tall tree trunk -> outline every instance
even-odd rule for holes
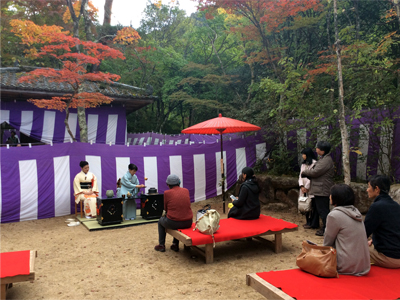
[[[395,11],[396,11],[399,23],[399,27],[400,25],[400,0],[392,0],[394,5]]]
[[[65,112],[66,110],[66,116],[64,120],[64,123],[66,127],[67,131],[74,142],[75,140],[76,142],[76,139],[71,130],[69,126],[69,122],[68,124],[69,118],[69,107],[71,100],[66,103],[66,107]],[[72,97],[71,98],[72,100]]]
[[[72,20],[73,20],[74,28],[73,35],[75,38],[79,38],[79,21],[81,17],[85,15],[85,11],[87,7],[87,4],[88,0],[81,0],[81,6],[79,16],[76,16],[74,9],[73,10],[72,0],[66,0]],[[87,129],[87,126],[85,112],[85,107],[78,107],[77,110],[78,122],[80,130],[80,142],[88,143]],[[79,93],[84,91],[84,83],[82,83],[79,88]],[[80,49],[78,45],[76,48],[78,53],[80,52]],[[86,27],[85,30],[86,32]]]
[[[104,9],[104,13],[103,26],[107,25],[110,26],[111,22],[112,8],[113,0],[106,0],[105,2]]]
[[[360,37],[360,24],[359,7],[359,0],[353,0],[354,6],[356,17],[356,38],[357,42],[359,41]]]
[[[331,6],[329,6],[326,17],[327,25],[327,34],[328,46],[330,53],[332,57],[332,63],[333,61],[333,54],[334,56],[333,48],[331,42],[330,30],[329,29],[331,25],[330,22],[331,10]],[[330,101],[331,108],[332,112],[334,108],[334,98],[335,90],[334,92],[335,76],[333,75],[331,75],[331,79],[330,96]]]
[[[88,136],[86,118],[85,111],[85,107],[77,107],[78,125],[79,123],[80,133],[80,142],[88,143]]]
[[[86,36],[86,40],[88,41],[92,41],[92,36],[91,27],[91,21],[88,15],[87,9],[88,3],[87,1],[83,10],[84,25],[84,29]],[[83,6],[83,3],[82,4]]]
[[[342,72],[341,53],[340,42],[338,34],[337,9],[337,0],[334,0],[334,15],[335,37],[335,42],[337,58],[338,74],[339,96],[339,122],[341,134],[342,146],[342,154],[343,166],[344,180],[345,184],[350,184],[351,180],[350,167],[349,153],[350,151],[348,134],[345,119],[344,95],[343,80]]]

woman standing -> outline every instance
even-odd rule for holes
[[[260,215],[260,207],[259,194],[261,191],[259,184],[254,174],[253,169],[249,167],[245,167],[242,171],[242,177],[244,181],[241,185],[238,198],[237,200],[232,200],[233,207],[229,210],[228,214],[228,218],[233,217],[231,218],[247,220],[258,219]]]
[[[74,189],[75,202],[78,204],[80,201],[84,201],[84,210],[86,218],[96,217],[96,199],[98,195],[97,179],[93,173],[89,172],[89,165],[87,161],[80,161],[81,172],[75,176],[73,185]]]
[[[324,238],[324,246],[331,246],[335,248],[337,252],[337,269],[339,274],[344,274],[360,276],[365,275],[370,271],[370,258],[366,233],[361,214],[358,209],[354,206],[354,192],[351,187],[345,184],[338,184],[333,186],[331,190],[330,201],[334,207],[327,217],[326,228]]]
[[[301,175],[304,170],[308,170],[315,166],[316,160],[316,156],[314,152],[313,152],[311,148],[304,148],[301,152],[303,160],[299,176],[299,181],[300,191],[301,195],[307,196],[313,198],[313,196],[309,194],[310,186],[310,180],[307,178],[302,178]],[[312,201],[312,211],[305,213],[306,219],[306,224],[302,225],[306,229],[315,228],[319,228],[319,216],[317,211],[315,205],[314,201]]]
[[[137,166],[132,163],[128,165],[128,170],[126,174],[121,178],[121,188],[120,193],[126,197],[123,204],[123,215],[126,220],[132,220],[136,219],[136,202],[134,198],[136,198],[140,188],[144,188],[146,185],[140,184],[136,175],[135,175],[138,169]],[[127,197],[128,192],[132,194],[132,199],[128,200]]]
[[[329,154],[331,146],[328,142],[324,141],[317,142],[316,152],[319,158],[319,159],[312,168],[308,170],[304,170],[301,174],[302,178],[306,177],[311,180],[310,191],[308,192],[314,196],[313,200],[315,203],[316,210],[322,220],[323,226],[315,234],[318,236],[323,236],[325,231],[326,223],[326,218],[330,211],[329,204],[329,200],[330,190],[334,183],[333,179],[334,175],[334,164],[332,159]]]

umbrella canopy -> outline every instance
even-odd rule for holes
[[[217,118],[214,118],[192,126],[182,130],[182,133],[189,134],[221,134],[221,168],[222,188],[223,212],[225,214],[225,181],[223,157],[223,147],[222,134],[231,133],[243,132],[248,131],[256,131],[262,129],[259,127],[239,120],[223,117],[221,113]]]
[[[192,126],[182,130],[182,133],[189,134],[221,134],[241,132],[250,131],[256,131],[261,129],[260,127],[238,120],[225,117],[222,117],[222,114],[219,114],[219,117],[208,120]]]

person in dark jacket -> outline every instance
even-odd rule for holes
[[[301,172],[301,177],[306,177],[311,180],[311,184],[309,192],[310,195],[314,195],[313,202],[313,208],[314,204],[317,212],[321,219],[324,226],[315,233],[318,236],[323,236],[325,231],[327,215],[330,213],[329,202],[330,190],[334,183],[333,179],[334,175],[334,164],[332,159],[329,154],[332,145],[325,141],[321,141],[317,143],[316,149],[319,159],[311,169],[305,170]]]
[[[233,207],[229,210],[228,214],[228,218],[232,218],[246,220],[258,219],[260,215],[260,207],[259,194],[261,191],[261,189],[254,174],[253,169],[249,167],[245,167],[242,171],[242,177],[244,181],[241,185],[240,188],[238,199],[232,201]]]
[[[368,238],[372,233],[372,240],[368,240],[371,263],[386,268],[400,268],[400,205],[389,196],[390,184],[390,179],[384,175],[378,175],[371,178],[368,183],[368,188],[367,190],[369,198],[375,198],[368,211],[364,222],[367,236]]]

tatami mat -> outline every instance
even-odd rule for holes
[[[124,220],[120,223],[118,224],[104,225],[100,225],[97,220],[98,219],[94,218],[88,219],[84,217],[82,219],[79,214],[76,217],[81,223],[83,225],[90,231],[109,229],[121,228],[126,227],[139,225],[158,222],[158,219],[145,220],[138,214],[140,214],[140,210],[138,210],[137,214],[137,218],[134,220]]]

